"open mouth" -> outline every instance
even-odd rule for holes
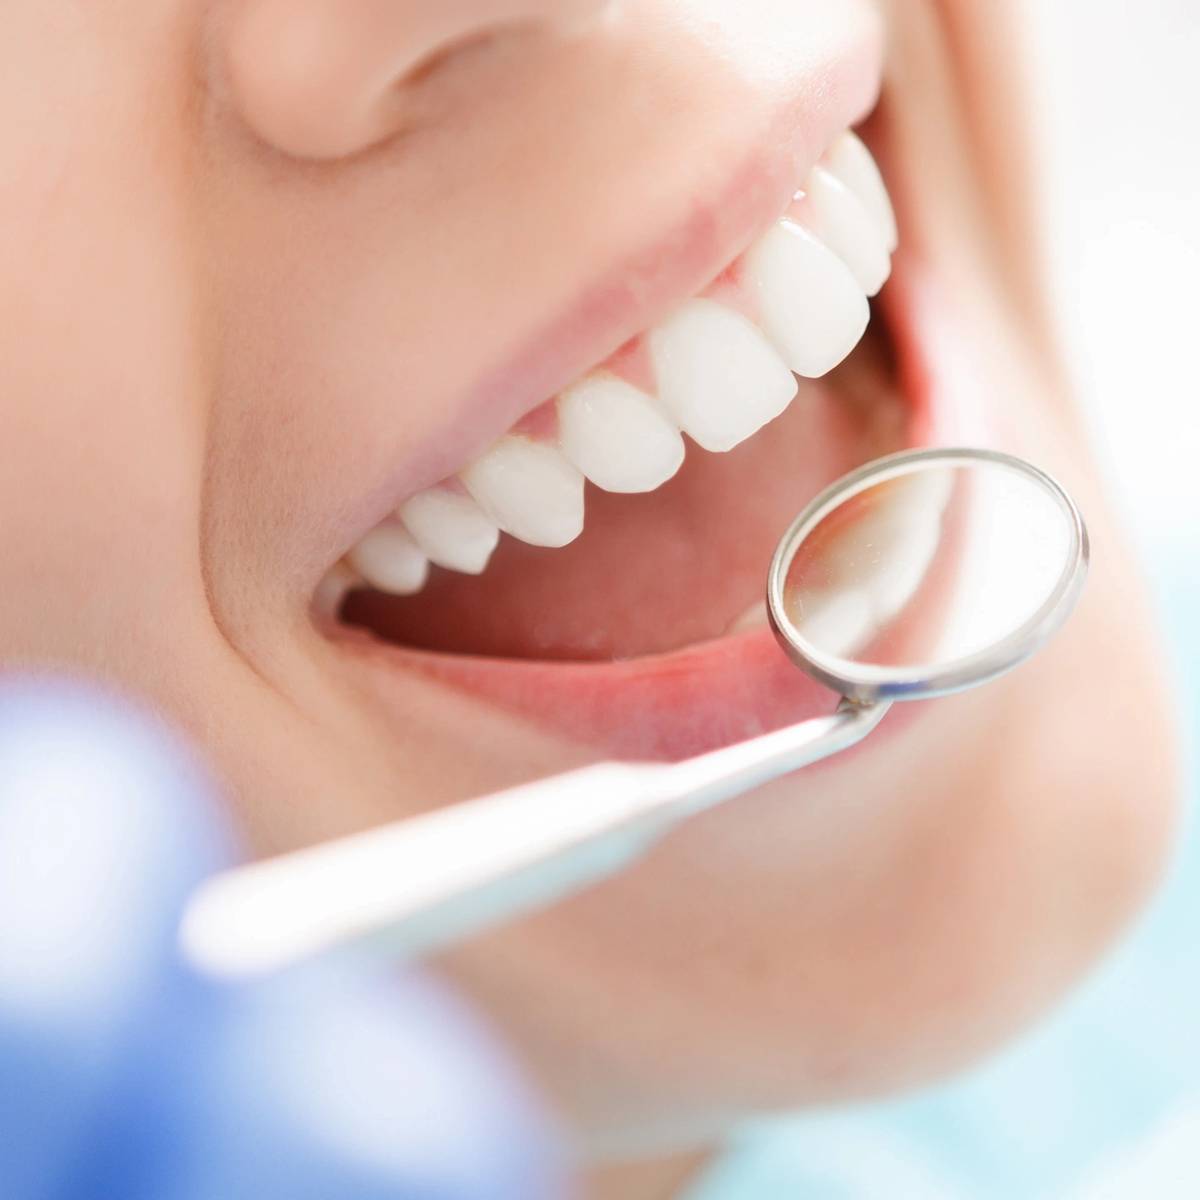
[[[614,756],[659,758],[694,753],[828,710],[834,699],[780,656],[766,627],[762,597],[766,567],[776,539],[795,513],[828,482],[870,458],[932,439],[931,416],[903,382],[903,348],[875,297],[890,276],[898,229],[885,183],[866,144],[848,130],[834,140],[775,219],[704,287],[548,401],[527,412],[486,450],[434,485],[415,492],[357,542],[317,589],[316,612],[347,650],[394,678],[396,668],[419,671]],[[899,270],[887,291],[904,291]]]

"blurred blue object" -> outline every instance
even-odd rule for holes
[[[538,1200],[562,1194],[557,1161],[536,1107],[501,1053],[454,997],[425,980],[308,973],[236,990],[209,984],[191,975],[177,960],[174,932],[184,900],[197,881],[228,859],[233,839],[217,825],[209,785],[191,757],[162,730],[99,694],[28,682],[0,687],[0,1194],[6,1200],[151,1200],[332,1200]]]

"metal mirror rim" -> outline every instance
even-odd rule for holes
[[[819,682],[848,699],[860,702],[931,698],[956,692],[989,681],[1026,661],[1060,628],[1073,608],[1086,578],[1090,553],[1087,527],[1075,502],[1054,477],[1017,456],[994,450],[966,446],[902,451],[876,459],[833,482],[802,510],[779,540],[768,574],[766,599],[769,622],[778,642],[795,664]],[[911,473],[913,468],[934,463],[950,467],[982,463],[1002,466],[1032,479],[1057,500],[1068,520],[1071,542],[1061,574],[1047,599],[1022,625],[988,648],[950,661],[933,671],[856,664],[824,653],[809,644],[788,616],[784,603],[786,577],[797,551],[808,533],[833,509],[868,486]]]

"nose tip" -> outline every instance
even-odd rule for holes
[[[311,159],[334,159],[351,155],[385,140],[399,129],[404,119],[405,87],[417,68],[461,46],[500,31],[573,32],[604,13],[614,0],[242,0],[235,7],[225,32],[225,58],[232,98],[243,120],[263,141],[292,156]]]

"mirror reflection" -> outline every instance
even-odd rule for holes
[[[784,606],[799,635],[817,655],[849,665],[932,672],[993,647],[1034,618],[1054,594],[1073,558],[1073,524],[1064,502],[1040,480],[998,461],[910,463],[905,473],[865,486],[846,496],[803,537],[785,578]]]

